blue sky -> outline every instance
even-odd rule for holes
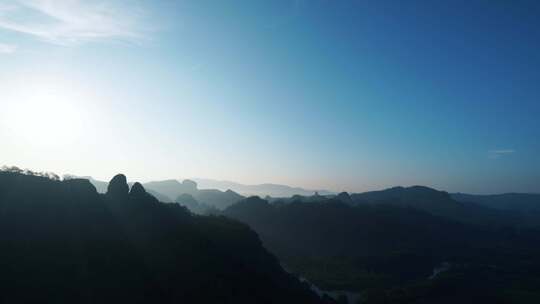
[[[399,185],[422,184],[444,190],[478,193],[540,192],[540,94],[537,85],[540,81],[540,5],[533,1],[203,1],[75,1],[18,0],[0,2],[0,117],[1,161],[8,165],[107,178],[120,171],[137,180],[194,177],[224,179],[247,183],[269,182],[353,192]]]

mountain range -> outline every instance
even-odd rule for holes
[[[204,178],[183,179],[189,183],[185,186],[184,183],[174,179],[148,182],[143,184],[148,188],[152,189],[164,195],[169,196],[169,200],[183,193],[190,193],[192,185],[189,181],[194,181],[199,189],[213,189],[223,191],[231,190],[245,196],[259,196],[263,197],[267,196],[276,197],[289,197],[295,195],[309,196],[318,193],[322,195],[331,195],[336,193],[325,190],[311,190],[298,187],[293,187],[286,185],[268,183],[255,185],[248,185],[230,181],[219,180]],[[97,180],[89,176],[83,176],[79,178],[84,178],[90,180],[96,187],[99,192],[103,193],[106,189],[107,182]]]
[[[181,182],[172,179],[170,180],[155,181],[144,183],[143,185],[148,192],[162,202],[178,202],[179,196],[182,201],[186,200],[185,195],[188,195],[200,203],[212,208],[223,209],[239,201],[245,197],[231,190],[222,191],[215,189],[199,189],[198,184],[191,180],[184,180]],[[102,181],[96,180],[91,177],[86,176],[81,178],[89,180],[96,188],[98,192],[105,193],[107,188],[108,183]],[[129,183],[130,187],[133,183]]]
[[[0,303],[266,303],[334,303],[329,298],[323,300],[292,275],[283,270],[276,258],[263,247],[256,233],[247,226],[235,220],[212,216],[194,216],[187,209],[176,204],[162,203],[148,193],[140,183],[127,184],[125,175],[116,175],[107,185],[106,192],[101,195],[87,179],[74,179],[58,180],[15,172],[0,172]]]
[[[267,183],[254,185],[248,185],[230,181],[218,180],[203,178],[193,178],[192,180],[196,182],[201,189],[216,189],[224,191],[229,189],[245,196],[258,196],[263,197],[267,196],[276,197],[289,197],[295,195],[313,195],[314,193],[318,193],[324,195],[336,194],[330,191],[321,189],[319,190],[312,190],[299,187],[292,187],[287,185]]]
[[[422,186],[402,187],[395,187],[377,191],[349,194],[345,192],[338,194],[323,190],[319,191],[314,191],[282,185],[273,184],[245,185],[233,182],[209,179],[179,180],[170,180],[154,181],[143,184],[147,191],[162,202],[186,202],[198,212],[212,208],[222,210],[250,195],[264,197],[273,202],[277,201],[290,202],[294,201],[313,202],[320,202],[334,197],[346,203],[355,205],[362,204],[387,204],[411,207],[437,215],[448,217],[462,221],[491,223],[503,221],[512,222],[522,221],[530,223],[540,219],[540,194],[515,193],[492,195],[475,195],[459,193],[449,193]],[[96,188],[98,192],[105,193],[108,183],[87,176],[82,178],[88,179]]]
[[[534,303],[540,298],[537,282],[540,277],[540,223],[538,219],[525,224],[519,214],[487,207],[477,203],[455,201],[449,193],[421,186],[408,187],[396,187],[384,190],[350,195],[344,192],[332,197],[316,196],[268,201],[257,197],[250,197],[225,209],[222,214],[246,223],[259,234],[265,247],[272,251],[289,270],[308,279],[324,290],[345,290],[358,293],[365,303]]]
[[[117,175],[109,183],[88,178],[59,178],[55,175],[40,176],[15,170],[0,171],[0,260],[5,264],[0,275],[0,302],[19,303],[48,299],[57,302],[150,302],[171,303],[180,301],[194,303],[335,303],[333,299],[320,296],[325,292],[333,296],[339,291],[354,293],[364,303],[537,303],[540,298],[536,284],[540,277],[540,222],[537,211],[538,197],[533,194],[516,194],[481,196],[449,193],[421,186],[399,187],[361,193],[295,195],[283,198],[245,197],[231,190],[201,189],[195,180],[169,180],[144,183],[127,183],[125,175]],[[320,287],[315,289],[295,278],[306,279]],[[348,302],[340,297],[340,303]]]

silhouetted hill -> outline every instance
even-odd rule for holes
[[[71,179],[76,178],[85,179],[89,180],[92,185],[96,188],[97,192],[101,193],[105,193],[107,192],[108,182],[101,181],[97,180],[90,176],[83,176],[81,177],[71,176],[68,175],[64,177],[67,179]],[[159,201],[164,202],[173,202],[173,200],[169,197],[163,194],[151,189],[146,189],[147,192],[151,194],[159,200]],[[128,183],[131,187],[133,183]]]
[[[464,205],[458,202],[453,200],[447,192],[437,190],[422,186],[413,186],[411,187],[395,187],[383,190],[352,194],[351,199],[356,203],[368,203],[375,204],[380,203],[407,206],[427,211],[431,213],[437,214],[453,212],[464,207]]]
[[[194,216],[179,204],[164,204],[145,191],[144,186],[136,182],[130,189],[123,174],[115,176],[108,185],[107,194],[99,194],[87,179],[74,179],[62,181],[10,172],[0,172],[0,302],[5,303],[318,303],[319,299],[295,278],[283,271],[276,259],[263,248],[255,232],[239,222],[221,217]]]
[[[251,197],[231,206],[224,211],[224,215],[245,222],[258,233],[266,247],[276,254],[288,269],[305,277],[325,290],[346,290],[360,292],[372,303],[482,303],[486,301],[496,303],[510,303],[508,297],[515,300],[518,293],[528,293],[523,303],[536,303],[531,300],[540,295],[534,284],[540,279],[540,231],[509,227],[482,226],[435,215],[430,212],[415,208],[407,204],[362,203],[350,205],[341,201],[348,201],[348,196],[344,193],[337,197],[320,202],[269,203],[257,197]],[[389,191],[367,194],[361,197],[368,201],[390,201],[401,197],[405,202],[424,198],[427,205],[434,198],[453,207],[457,203],[448,200],[448,194],[427,188],[415,187],[411,189],[394,188]],[[433,277],[433,272],[448,263],[447,274]],[[422,201],[419,206],[426,207]]]
[[[477,224],[502,225],[512,225],[519,222],[519,218],[514,214],[510,214],[476,204],[472,203],[467,204],[454,200],[450,194],[444,191],[439,191],[428,187],[420,186],[414,186],[410,187],[396,187],[383,190],[352,194],[351,198],[354,204],[382,204],[409,207],[428,212],[435,215],[453,219],[459,221]]]
[[[160,202],[173,202],[173,198],[177,198],[184,194],[189,194],[203,206],[207,206],[211,209],[215,208],[219,209],[223,209],[235,203],[244,198],[244,197],[231,190],[224,191],[213,189],[199,189],[197,183],[191,180],[185,180],[181,182],[174,180],[164,180],[162,181],[154,181],[143,184],[147,191],[157,198]],[[90,177],[82,177],[88,180],[97,188],[99,193],[105,193],[108,183],[96,180]]]

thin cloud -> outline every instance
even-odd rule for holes
[[[10,54],[14,53],[17,49],[17,47],[16,45],[0,43],[0,54]]]
[[[16,0],[10,6],[0,4],[0,29],[19,33],[34,37],[46,42],[62,45],[70,45],[96,41],[137,41],[144,38],[144,30],[141,25],[142,10],[126,5],[122,5],[118,2],[114,2],[71,0]]]
[[[514,149],[499,149],[497,150],[489,150],[488,153],[488,158],[493,159],[495,159],[512,154],[516,152]]]

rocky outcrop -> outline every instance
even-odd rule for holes
[[[147,194],[147,193],[143,186],[138,182],[137,182],[133,184],[129,193],[129,196],[135,198],[145,197]]]
[[[107,190],[107,196],[111,197],[111,198],[119,200],[123,200],[127,199],[129,192],[129,185],[128,187],[126,176],[122,174],[117,174],[119,175],[114,176],[110,182],[109,183]]]

